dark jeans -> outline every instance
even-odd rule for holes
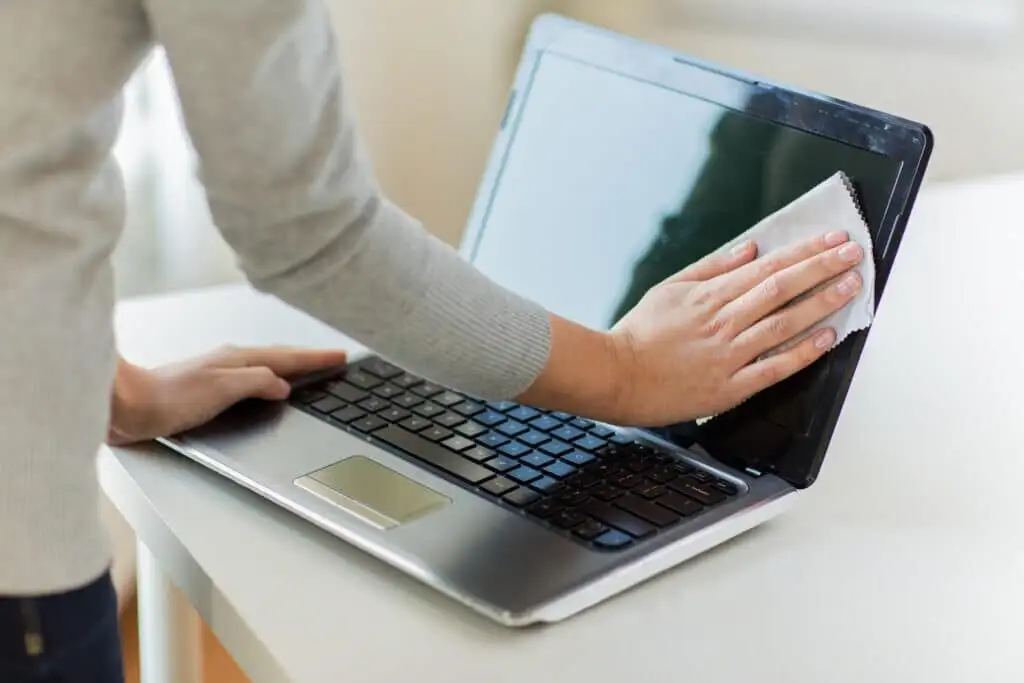
[[[81,588],[64,593],[35,597],[0,597],[0,683],[123,683],[124,679],[116,596],[109,574],[105,574],[99,579]]]

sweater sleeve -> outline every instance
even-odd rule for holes
[[[180,99],[185,123],[200,161],[200,176],[216,226],[239,257],[239,264],[253,286],[307,312],[396,363],[436,381],[489,399],[517,396],[531,384],[547,361],[551,338],[548,315],[542,307],[494,283],[380,193],[354,129],[329,13],[318,0],[143,0],[154,37],[165,49]]]

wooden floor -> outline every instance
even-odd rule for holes
[[[250,683],[211,631],[204,625],[202,634],[204,667],[203,674],[205,683]],[[122,620],[121,631],[125,665],[126,683],[140,683],[138,624],[136,603],[134,599],[126,606]]]

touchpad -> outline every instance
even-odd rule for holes
[[[371,459],[361,456],[353,456],[311,473],[296,480],[296,484],[306,490],[381,529],[389,529],[414,520],[451,503],[451,499],[390,469]]]

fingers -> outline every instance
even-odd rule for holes
[[[769,315],[741,332],[733,341],[733,345],[742,360],[746,363],[766,352],[788,342],[820,322],[850,302],[862,288],[862,279],[858,273],[850,272],[834,281],[829,286],[797,303]]]
[[[218,385],[221,392],[221,398],[225,408],[245,399],[261,399],[273,401],[286,399],[291,391],[288,382],[276,375],[274,371],[267,367],[242,367],[223,370],[218,380]]]
[[[809,366],[823,356],[834,344],[836,340],[835,330],[825,329],[817,332],[790,349],[745,366],[732,376],[731,389],[737,397],[737,401],[742,401],[757,393],[786,379]]]
[[[824,253],[837,248],[849,241],[849,235],[844,232],[831,232],[825,235],[819,236],[773,252],[720,277],[710,284],[714,287],[715,298],[721,306],[746,294],[771,278],[774,275],[819,256]],[[773,287],[770,283],[765,288]]]
[[[230,347],[219,352],[219,360],[224,367],[266,367],[281,378],[289,378],[344,365],[348,356],[344,351],[334,350],[305,349],[289,347]]]
[[[694,282],[710,280],[732,271],[752,261],[757,252],[755,243],[748,241],[738,245],[731,250],[723,253],[713,253],[696,262],[669,278],[668,281],[673,282],[689,281]]]
[[[856,266],[864,256],[863,249],[857,243],[850,242],[798,262],[770,275],[747,291],[722,307],[717,316],[729,321],[729,326],[737,335],[775,311],[828,281]]]

